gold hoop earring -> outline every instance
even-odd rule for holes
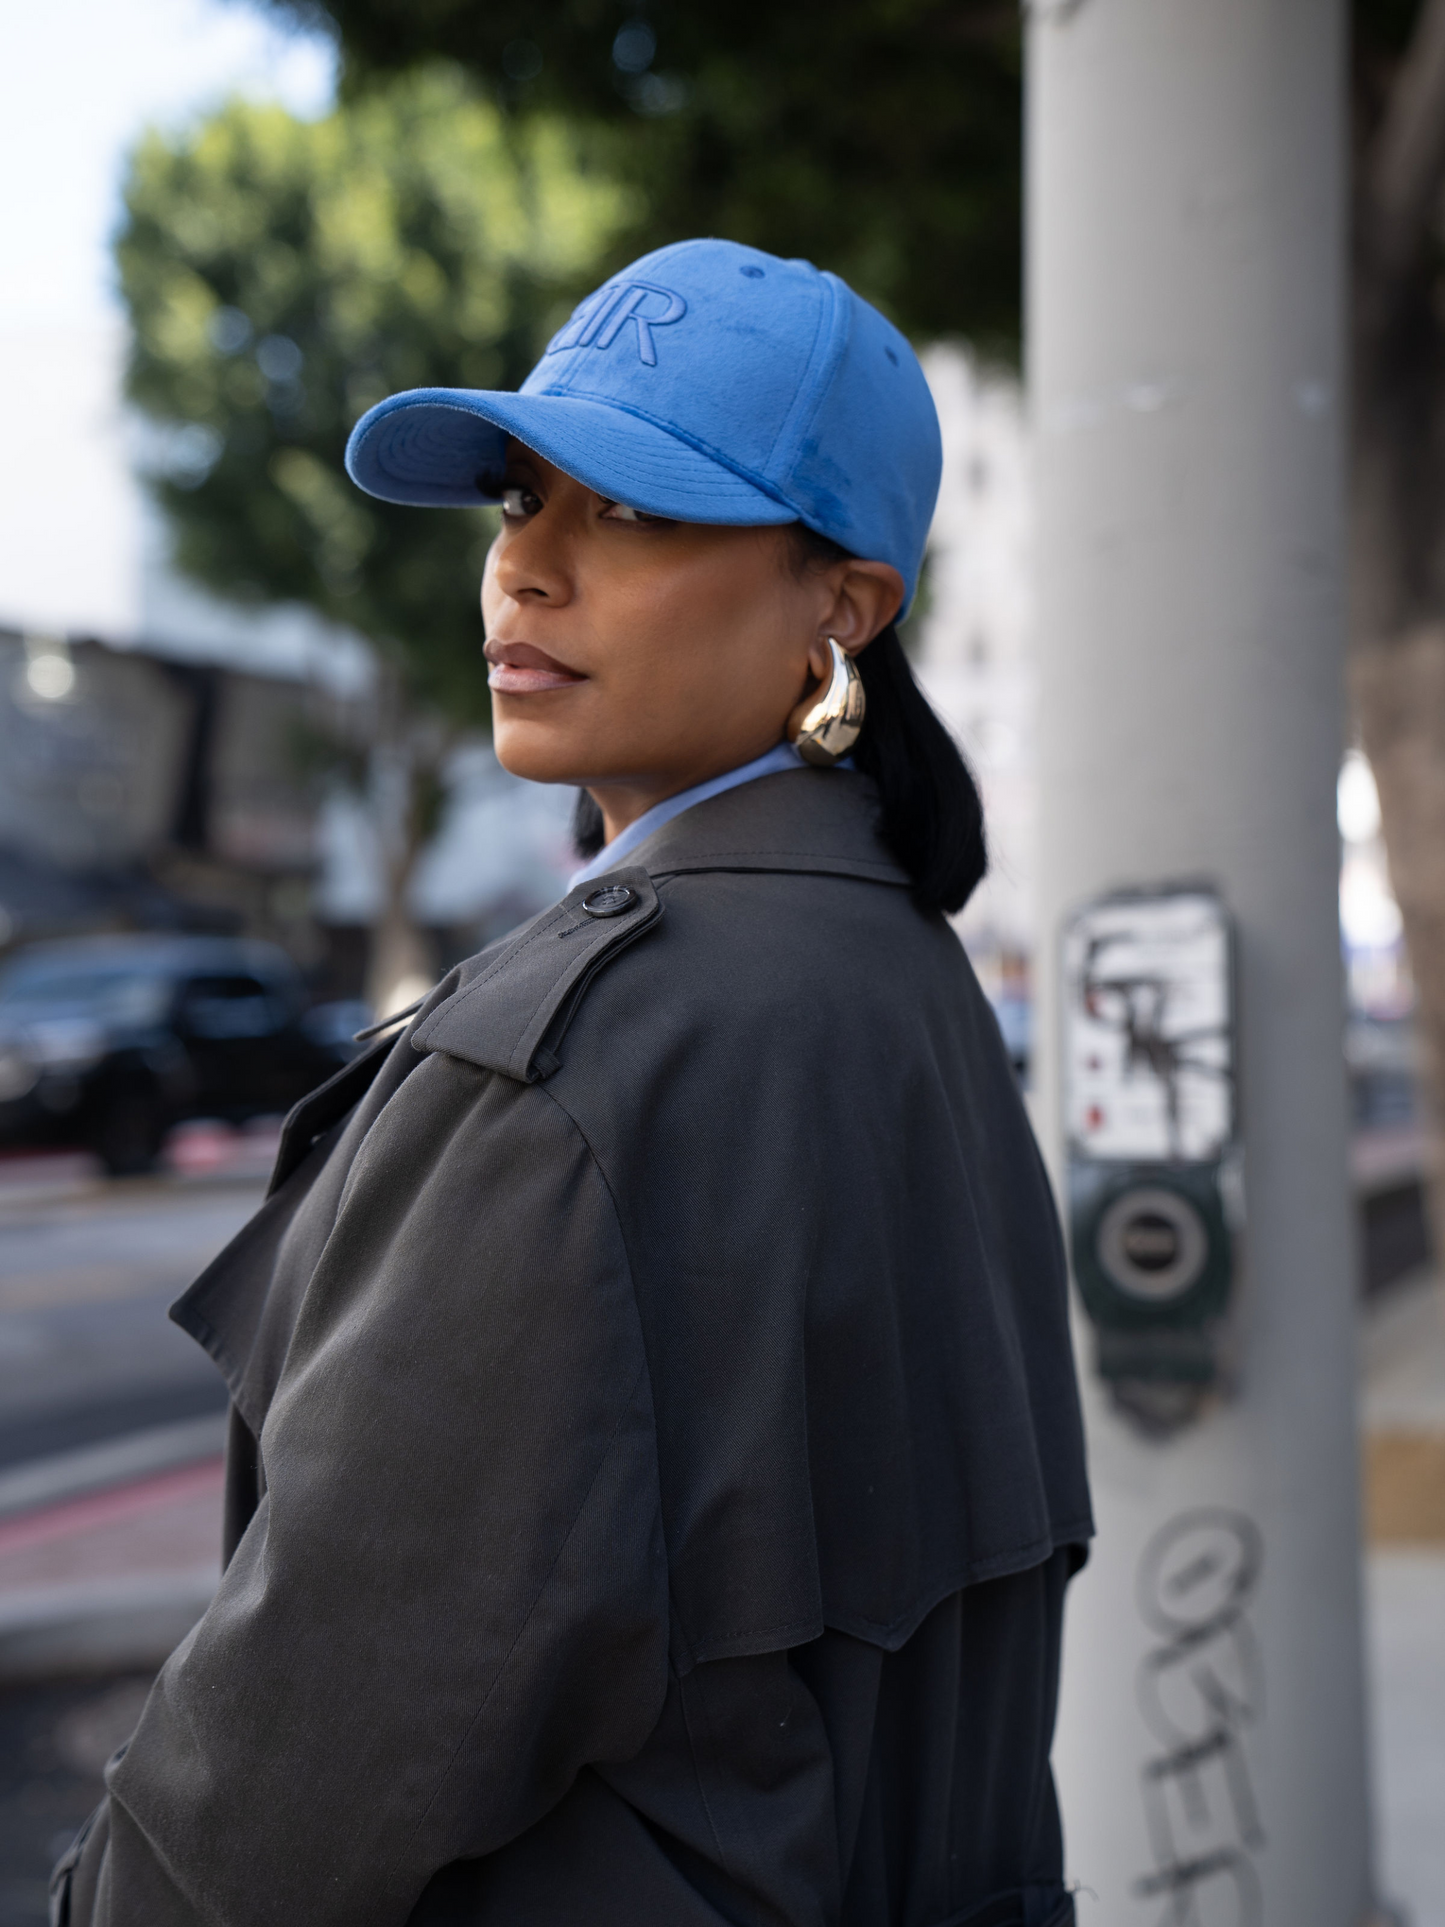
[[[788,736],[805,761],[814,766],[829,767],[848,753],[857,741],[865,720],[866,700],[861,678],[855,663],[830,636],[827,640],[833,665],[827,685],[795,710],[789,722]]]

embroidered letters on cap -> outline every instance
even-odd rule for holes
[[[623,282],[608,285],[581,304],[566,327],[552,341],[545,352],[550,355],[568,349],[590,345],[602,351],[611,347],[629,320],[635,324],[639,358],[647,366],[656,366],[657,358],[652,330],[677,322],[687,313],[687,303],[673,291],[645,282]],[[656,312],[658,299],[666,305]],[[650,302],[655,311],[643,312]]]

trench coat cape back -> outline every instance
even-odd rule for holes
[[[268,1203],[174,1310],[225,1373],[238,1417],[229,1562],[216,1602],[163,1672],[102,1816],[140,1900],[106,1910],[95,1897],[123,1877],[93,1841],[77,1858],[74,1920],[210,1920],[207,1897],[247,1890],[261,1835],[289,1869],[287,1895],[236,1910],[236,1919],[398,1923],[439,1866],[502,1848],[550,1811],[591,1763],[640,1759],[679,1680],[747,1655],[783,1655],[831,1630],[892,1654],[950,1594],[1040,1564],[1091,1533],[1058,1222],[997,1025],[950,927],[920,910],[876,829],[876,793],[861,774],[799,769],[728,791],[669,822],[615,875],[594,881],[451,973],[397,1040],[383,1039],[291,1115]],[[590,916],[584,901],[611,883],[629,894],[619,914]]]

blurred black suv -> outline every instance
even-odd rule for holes
[[[0,1142],[15,1144],[69,1143],[90,1146],[113,1174],[139,1173],[152,1167],[169,1127],[187,1118],[213,1117],[236,1123],[261,1115],[280,1114],[354,1054],[351,1032],[367,1020],[364,1005],[310,1007],[301,973],[283,951],[269,944],[228,938],[135,935],[38,944],[18,953],[0,970]]]

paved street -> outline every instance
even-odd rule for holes
[[[167,1319],[167,1307],[256,1208],[264,1186],[258,1177],[168,1177],[106,1185],[74,1159],[0,1166],[0,1637],[12,1666],[45,1622],[83,1631],[100,1607],[114,1637],[164,1646],[167,1614],[178,1638],[213,1586],[219,1549],[219,1443],[225,1391],[211,1360]],[[0,1689],[0,1927],[43,1927],[47,1868],[100,1794],[100,1767],[133,1726],[149,1677],[123,1668],[90,1676],[25,1679],[23,1663]]]
[[[255,1181],[206,1184],[162,1179],[61,1187],[51,1196],[41,1185],[9,1192],[0,1182],[0,1470],[139,1430],[225,1409],[225,1393],[212,1361],[166,1318],[167,1307],[253,1212],[262,1192]]]
[[[1367,1518],[1372,1542],[1366,1568],[1367,1650],[1369,1659],[1379,1875],[1383,1893],[1400,1904],[1407,1927],[1445,1927],[1445,1649],[1445,1298],[1435,1282],[1418,1276],[1379,1296],[1367,1313],[1362,1336],[1362,1415]]]

